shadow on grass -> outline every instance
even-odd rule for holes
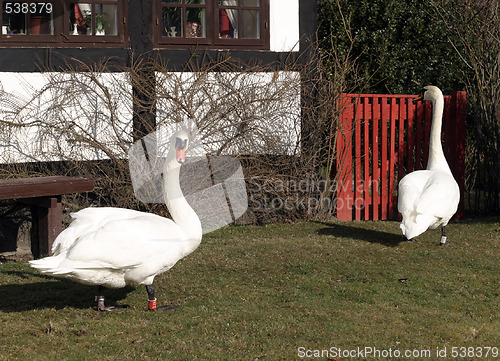
[[[48,276],[18,271],[5,271],[1,273],[14,278],[29,279],[40,278],[39,282],[16,284],[12,284],[0,285],[0,310],[4,312],[19,312],[37,309],[51,308],[62,309],[66,307],[83,309],[96,308],[95,295],[96,297],[97,287],[84,285],[64,279],[56,279]],[[120,289],[105,289],[106,306],[119,304],[119,301],[125,299],[129,293],[135,289],[130,286]]]
[[[495,225],[496,224],[500,224],[500,216],[484,216],[468,215],[467,217],[461,220],[456,220],[454,217],[450,223],[452,224],[454,223],[473,224],[491,224]]]
[[[358,227],[354,225],[348,225],[324,222],[317,222],[328,227],[317,230],[318,235],[324,235],[357,239],[365,242],[376,243],[390,247],[397,247],[403,240],[401,234],[390,233],[385,231],[375,230]]]

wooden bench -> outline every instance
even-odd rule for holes
[[[16,201],[30,206],[32,218],[31,245],[31,249],[34,257],[38,258],[49,255],[51,251],[53,241],[62,230],[62,215],[61,196],[64,194],[88,192],[93,190],[95,181],[84,178],[63,176],[51,176],[49,177],[25,178],[0,180],[0,200],[14,199]]]

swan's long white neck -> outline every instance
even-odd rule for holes
[[[442,119],[444,108],[444,100],[443,96],[440,96],[433,100],[432,101],[433,106],[432,121],[429,145],[429,151],[427,169],[430,170],[442,170],[451,173],[451,171],[447,163],[443,150],[441,141],[441,137]]]
[[[175,155],[175,151],[173,148],[169,153],[163,169],[164,179],[164,190],[165,202],[174,221],[180,228],[186,236],[187,248],[188,253],[197,248],[201,241],[202,235],[202,229],[200,221],[197,215],[187,202],[182,192],[179,181],[180,169],[180,165],[177,161]]]

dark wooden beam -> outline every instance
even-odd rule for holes
[[[130,18],[129,28],[131,52],[131,70],[130,74],[131,78],[133,97],[133,138],[135,142],[156,129],[156,115],[155,96],[156,86],[154,69],[152,68],[153,40],[153,0],[129,0],[129,14],[133,14]]]
[[[64,194],[77,193],[92,191],[94,187],[94,181],[85,178],[60,176],[53,176],[49,177],[27,178],[0,180],[0,200],[5,199],[17,199],[41,197],[55,196]]]

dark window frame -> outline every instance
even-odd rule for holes
[[[3,23],[3,4],[11,2],[14,3],[36,3],[49,2],[53,4],[54,17],[53,17],[54,35],[39,35],[20,35],[0,34],[0,47],[74,47],[97,48],[122,48],[128,46],[128,30],[127,21],[128,2],[121,0],[54,0],[38,1],[0,0],[0,15]],[[116,21],[117,31],[117,35],[72,35],[69,27],[71,10],[70,6],[75,3],[90,4],[94,10],[96,4],[109,5],[117,5],[117,16]],[[95,17],[92,18],[93,28],[95,30]]]
[[[237,5],[221,5],[218,0],[205,0],[205,5],[186,4],[185,0],[181,0],[182,4],[170,4],[161,0],[154,0],[153,27],[153,40],[155,48],[174,49],[184,49],[194,47],[209,49],[237,49],[260,50],[269,50],[270,45],[269,38],[269,0],[260,0],[260,6],[245,6],[240,3]],[[189,38],[185,37],[168,37],[162,35],[162,12],[165,7],[196,8],[204,8],[206,11],[206,37]],[[260,11],[259,27],[260,39],[223,38],[219,38],[219,9],[223,9],[245,10],[255,10]],[[241,19],[241,11],[239,11],[240,21]],[[184,17],[185,13],[183,9],[182,16]]]

